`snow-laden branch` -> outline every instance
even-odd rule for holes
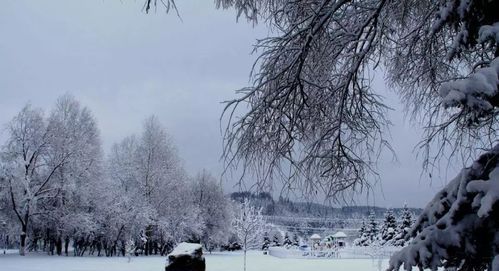
[[[378,40],[385,30],[383,19],[386,1],[369,1],[354,4],[349,1],[308,1],[310,5],[291,1],[255,1],[272,14],[273,24],[282,35],[260,40],[255,49],[261,51],[254,75],[254,86],[240,90],[241,97],[227,102],[224,113],[227,118],[224,155],[228,166],[242,164],[244,168],[256,171],[259,187],[266,187],[272,177],[288,177],[287,187],[300,187],[308,193],[322,192],[331,197],[339,196],[344,190],[361,190],[369,186],[368,176],[376,175],[375,160],[382,148],[390,146],[384,139],[384,132],[390,123],[385,117],[388,109],[371,87],[368,63],[373,60],[377,50]],[[249,105],[248,110],[239,117],[233,114],[243,106]],[[290,168],[290,174],[285,172]]]
[[[442,98],[443,106],[447,108],[452,107],[457,107],[466,112],[474,115],[475,118],[485,117],[486,115],[495,114],[499,103],[499,57],[497,57],[486,67],[477,69],[473,74],[466,78],[444,83],[440,89],[440,94]]]
[[[497,207],[499,203],[499,144],[494,149],[484,154],[468,168],[463,169],[458,176],[448,183],[446,187],[440,191],[426,207],[410,231],[406,236],[406,240],[414,238],[406,247],[392,257],[389,270],[397,270],[402,266],[406,270],[416,267],[435,270],[439,267],[451,267],[466,270],[478,267],[491,270],[492,260],[499,254],[498,245],[499,211]]]

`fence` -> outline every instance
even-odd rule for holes
[[[400,249],[400,247],[393,247],[389,246],[385,247],[376,246],[368,247],[357,247],[354,246],[337,249],[311,250],[301,250],[293,248],[287,249],[283,247],[269,247],[269,255],[280,258],[297,258],[316,259],[320,258],[325,259],[379,259],[391,257],[394,253]]]

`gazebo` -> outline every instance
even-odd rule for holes
[[[321,240],[321,236],[317,234],[312,234],[314,235],[310,236],[310,240],[318,242]]]
[[[333,243],[340,247],[344,247],[346,243],[345,240],[346,242],[347,235],[343,232],[339,231],[331,236],[332,238]]]
[[[313,234],[310,238],[312,244],[311,245],[313,250],[315,250],[316,246],[318,246],[319,245],[321,240],[321,236],[317,234]]]

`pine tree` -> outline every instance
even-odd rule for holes
[[[402,215],[402,221],[400,227],[400,228],[405,230],[406,229],[411,227],[413,222],[412,215],[412,214],[407,207],[407,203],[406,205],[405,203],[404,208]]]
[[[268,250],[268,249],[270,246],[270,239],[267,232],[264,233],[263,241],[262,250]]]
[[[292,245],[295,246],[299,246],[299,238],[297,234],[295,233],[293,236],[293,240]]]
[[[292,245],[292,243],[287,232],[286,231],[283,242],[283,246],[287,247]]]
[[[360,230],[359,228],[359,232],[358,239],[357,237],[354,241],[354,245],[357,246],[366,246],[369,244],[368,231],[366,225],[366,223],[363,219],[361,226]]]
[[[368,218],[367,232],[369,241],[370,243],[374,242],[377,238],[378,232],[378,223],[376,222],[375,215],[374,211],[371,211]]]
[[[391,244],[396,234],[396,230],[397,226],[396,223],[396,219],[391,209],[388,209],[386,213],[385,212],[385,217],[383,225],[381,229],[381,244],[383,245],[387,244]]]
[[[280,240],[282,237],[280,233],[279,232],[275,232],[274,236],[273,237],[273,243],[272,245],[277,247],[281,246],[281,244]]]
[[[363,220],[361,226],[361,228],[359,230],[359,238],[363,236],[366,232],[366,224],[365,220]]]
[[[396,236],[394,241],[394,245],[401,246],[405,245],[405,241],[404,237],[409,231],[412,226],[413,223],[412,214],[409,210],[406,203],[405,205],[404,203],[404,208],[401,216],[398,234]]]

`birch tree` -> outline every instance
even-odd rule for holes
[[[92,116],[88,109],[82,108],[76,100],[69,96],[64,96],[57,100],[56,106],[49,118],[45,118],[41,110],[33,108],[29,105],[25,106],[12,120],[7,126],[8,140],[2,148],[2,162],[4,166],[4,180],[8,185],[10,205],[20,224],[20,254],[24,256],[26,247],[26,239],[31,223],[35,217],[46,222],[53,221],[52,229],[58,232],[62,230],[61,219],[68,214],[73,214],[80,208],[85,206],[85,188],[89,186],[88,181],[98,179],[101,153],[98,129]],[[58,253],[61,253],[62,247],[58,247]]]
[[[362,190],[370,176],[376,175],[375,165],[380,150],[390,148],[384,137],[389,121],[384,117],[388,107],[372,84],[371,70],[380,70],[401,99],[413,119],[425,124],[424,136],[419,146],[424,158],[423,169],[438,168],[440,162],[468,164],[429,204],[405,239],[415,238],[406,248],[392,257],[390,269],[395,270],[402,266],[409,271],[413,266],[435,270],[439,267],[460,270],[499,270],[499,256],[497,236],[498,177],[497,173],[499,92],[499,2],[486,0],[394,1],[363,0],[357,1],[327,0],[288,1],[260,0],[251,1],[217,0],[221,8],[235,8],[238,16],[253,22],[265,21],[273,31],[271,36],[258,41],[256,48],[259,55],[250,86],[239,90],[239,97],[228,102],[224,112],[227,119],[224,154],[228,164],[258,172],[260,185],[273,177],[284,177],[286,187],[298,186],[304,192],[321,192],[336,199],[343,191]]]
[[[38,201],[50,195],[57,187],[51,181],[55,172],[64,162],[64,160],[60,160],[55,167],[48,167],[43,157],[46,153],[48,146],[49,132],[41,110],[33,109],[30,105],[26,105],[12,120],[7,127],[9,139],[2,149],[2,161],[4,165],[3,180],[7,183],[8,195],[10,202],[10,206],[15,214],[20,226],[20,255],[25,256],[26,240],[28,227],[33,216],[38,214]]]
[[[496,140],[497,92],[497,14],[490,11],[499,9],[497,1],[376,1],[372,0],[352,1],[315,0],[299,1],[276,1],[262,0],[250,1],[216,0],[217,5],[222,8],[235,8],[237,15],[253,22],[264,21],[272,31],[271,36],[258,40],[255,50],[259,57],[254,67],[251,85],[238,91],[238,98],[228,101],[224,113],[226,124],[224,155],[229,166],[241,166],[247,171],[257,172],[260,186],[270,185],[272,177],[286,180],[284,185],[314,193],[320,191],[332,198],[340,196],[342,191],[361,191],[373,184],[365,180],[376,180],[376,163],[380,150],[391,148],[384,135],[391,123],[385,117],[389,107],[372,84],[373,69],[385,74],[389,84],[399,95],[414,119],[420,121],[428,126],[420,146],[425,161],[423,166],[431,170],[442,157],[459,157],[463,160],[475,157],[479,148],[490,148]]]
[[[236,216],[234,220],[233,225],[235,232],[239,240],[241,241],[244,254],[244,270],[246,270],[246,256],[248,249],[258,248],[264,235],[265,231],[265,222],[261,213],[261,209],[258,209],[251,205],[250,200],[246,198],[240,207],[239,213]]]
[[[113,146],[108,161],[109,175],[112,181],[119,185],[123,194],[127,196],[132,202],[123,202],[124,206],[133,203],[137,206],[130,206],[130,212],[143,212],[137,216],[143,219],[138,225],[147,225],[143,228],[133,227],[138,231],[132,232],[137,239],[140,231],[144,232],[143,240],[137,240],[137,244],[142,243],[143,250],[146,255],[160,251],[164,252],[169,242],[177,243],[193,236],[200,237],[203,224],[198,207],[195,203],[190,181],[181,163],[171,139],[156,117],[152,116],[145,120],[142,133],[138,137],[134,136],[127,137],[120,143]],[[129,230],[134,226],[125,220],[117,220],[126,223],[118,225]]]
[[[201,237],[201,242],[210,253],[215,247],[227,243],[232,219],[232,204],[224,194],[220,183],[207,171],[204,170],[195,177],[192,190],[195,204],[198,206],[204,225]]]
[[[47,154],[49,162],[53,160],[57,161],[58,157],[67,157],[66,162],[59,167],[53,177],[60,186],[60,190],[51,201],[44,204],[45,214],[40,217],[47,221],[53,221],[53,225],[43,230],[53,232],[55,237],[57,254],[62,255],[62,238],[65,243],[65,251],[67,255],[70,238],[77,228],[81,229],[88,221],[92,220],[92,214],[88,211],[94,207],[91,195],[97,192],[95,188],[102,177],[102,151],[99,132],[96,122],[89,109],[81,105],[76,99],[69,95],[64,95],[58,99],[48,119],[48,128],[52,133]],[[72,221],[74,219],[80,221]]]

